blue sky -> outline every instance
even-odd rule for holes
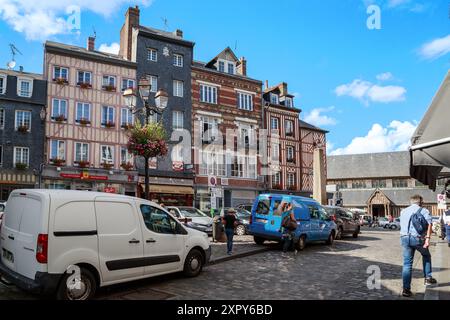
[[[112,51],[118,40],[124,14],[129,5],[139,4],[141,8],[141,24],[164,29],[163,17],[167,19],[169,30],[182,29],[186,38],[195,42],[195,59],[207,61],[227,46],[236,49],[236,55],[247,57],[249,76],[274,84],[284,81],[289,84],[289,90],[297,95],[296,104],[303,111],[301,117],[329,131],[329,152],[333,154],[404,150],[415,127],[421,119],[450,66],[450,20],[448,14],[448,1],[402,0],[383,0],[271,1],[230,0],[226,2],[201,0],[139,0],[135,1],[119,0],[100,1],[76,0],[44,0],[39,8],[29,6],[29,0],[0,0],[0,65],[11,59],[8,44],[13,42],[24,54],[16,57],[18,65],[23,65],[26,71],[42,72],[43,52],[42,42],[48,39],[85,46],[86,39],[96,28],[97,45]],[[69,31],[67,25],[68,14],[65,10],[73,4],[81,8],[81,24],[79,32]],[[369,16],[366,11],[372,3],[380,8],[381,30],[368,30],[366,22]]]

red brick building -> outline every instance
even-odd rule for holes
[[[245,58],[238,59],[229,47],[208,62],[194,62],[192,69],[192,94],[193,136],[195,172],[195,205],[202,210],[208,209],[211,204],[208,177],[216,177],[218,186],[222,187],[224,192],[217,200],[218,207],[235,206],[239,204],[252,203],[264,186],[260,174],[260,166],[257,154],[258,132],[262,123],[262,82],[247,77],[247,63]]]

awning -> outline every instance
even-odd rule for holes
[[[150,193],[174,194],[185,195],[194,195],[194,190],[192,187],[184,186],[164,185],[156,185],[152,184],[154,185],[150,185]],[[142,187],[145,188],[145,184],[142,184]]]
[[[440,177],[448,176],[448,170],[450,167],[450,72],[448,72],[444,81],[433,100],[429,108],[413,136],[412,141],[412,145],[410,149],[411,157],[410,173],[412,177],[429,186],[431,190],[436,190],[436,180]]]

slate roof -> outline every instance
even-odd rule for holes
[[[391,188],[387,189],[381,189],[381,192],[388,198],[392,201],[393,205],[402,206],[410,206],[410,198],[414,195],[418,194],[423,197],[425,203],[436,203],[437,193],[430,190],[426,188],[408,188],[398,189]],[[366,206],[369,199],[375,191],[375,189],[344,189],[339,192],[341,192],[345,207],[354,206]]]
[[[304,121],[300,119],[299,120],[299,127],[315,131],[324,132],[322,133],[327,133],[330,132],[323,129],[317,127]]]
[[[184,39],[183,37],[178,36],[174,33],[153,28],[140,25],[138,30],[156,35],[161,37],[168,38],[192,47],[196,44],[195,43]]]
[[[43,80],[43,75],[41,74],[26,72],[25,71],[21,72],[16,70],[12,70],[0,68],[0,73],[12,76],[21,77],[19,76],[24,76],[32,78],[38,80]]]
[[[379,153],[350,155],[327,156],[327,172],[329,180],[349,179],[376,178],[410,177],[409,167],[410,163],[410,157],[409,152],[390,152],[386,153]]]

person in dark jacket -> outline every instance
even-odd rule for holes
[[[230,210],[229,208],[222,219],[222,222],[224,226],[227,239],[227,251],[228,255],[232,255],[233,251],[233,240],[235,231],[236,223],[237,223],[236,212],[235,210],[231,208]]]

